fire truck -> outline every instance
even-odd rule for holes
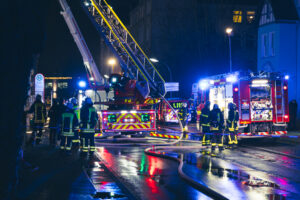
[[[122,74],[113,74],[109,77],[108,84],[104,80],[99,71],[89,50],[84,38],[76,21],[66,0],[59,0],[63,11],[61,12],[81,54],[85,65],[89,82],[89,86],[96,94],[100,91],[107,91],[112,90],[114,94],[112,99],[106,102],[100,101],[94,104],[106,105],[107,110],[98,110],[99,117],[100,121],[99,128],[102,133],[125,133],[148,132],[156,130],[156,113],[152,108],[153,104],[157,103],[159,98],[164,97],[166,92],[164,80],[150,60],[138,44],[122,22],[109,4],[104,0],[81,0],[82,6],[84,10],[102,38],[118,60],[123,73]]]
[[[264,72],[258,73],[234,72],[236,73],[224,74],[208,77],[202,80],[197,83],[193,84],[194,97],[200,102],[211,101],[211,110],[214,104],[218,104],[220,108],[224,113],[224,118],[227,119],[228,111],[228,103],[235,103],[239,112],[239,127],[238,136],[256,136],[279,135],[287,134],[287,124],[289,121],[288,98],[288,80],[289,76],[278,73],[270,73]]]
[[[158,114],[157,112],[158,117],[158,121],[161,123],[178,123],[178,119],[177,119],[175,114],[170,107],[163,101],[159,103],[158,108]],[[186,103],[188,106],[188,111],[190,106],[190,105],[188,100],[181,99],[177,98],[173,98],[171,99],[167,99],[170,104],[177,113],[178,113],[178,111],[183,105],[183,103]],[[191,121],[191,115],[189,111],[188,120],[189,121]]]

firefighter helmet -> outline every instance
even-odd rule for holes
[[[72,100],[70,101],[73,105],[77,105],[78,103],[77,99],[74,97],[70,99]]]
[[[92,105],[93,103],[92,99],[89,97],[88,96],[85,100],[85,103],[89,105]]]
[[[42,97],[40,94],[37,94],[36,96],[36,100],[39,101],[41,101]]]
[[[219,108],[218,104],[214,104],[213,109],[216,110],[214,109],[219,109]]]

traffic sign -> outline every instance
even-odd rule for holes
[[[166,82],[165,85],[166,92],[174,92],[179,91],[179,83],[177,82]]]
[[[45,79],[43,75],[44,74],[39,73],[35,75],[35,96],[39,94],[41,95],[43,100],[44,100],[44,93],[45,83]]]

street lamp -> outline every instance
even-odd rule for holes
[[[159,63],[159,62],[165,66],[169,72],[170,78],[170,82],[172,82],[172,72],[170,68],[166,63],[162,62],[161,63],[158,59],[154,58],[150,58],[150,61],[154,63]],[[170,97],[172,98],[172,93],[170,93]]]
[[[105,73],[104,78],[109,79],[109,76],[106,74]]]
[[[230,74],[232,71],[232,54],[231,50],[232,52],[231,47],[231,38],[233,29],[231,27],[227,27],[229,28],[226,28],[226,34],[228,35],[229,43],[229,50],[230,64]]]
[[[112,73],[114,73],[114,67],[116,64],[116,59],[114,58],[110,58],[108,61],[108,65],[112,66]]]

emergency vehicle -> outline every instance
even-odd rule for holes
[[[115,56],[118,60],[123,73],[122,75],[118,74],[112,74],[109,79],[109,86],[101,75],[96,65],[78,25],[72,13],[70,8],[65,0],[59,0],[63,11],[61,12],[67,24],[77,46],[82,56],[87,72],[89,82],[89,86],[95,94],[94,96],[99,96],[98,91],[106,91],[113,90],[114,94],[113,99],[103,102],[104,101],[95,102],[95,104],[106,105],[107,110],[98,110],[100,123],[99,128],[102,133],[114,133],[119,132],[123,133],[142,132],[156,131],[156,112],[151,108],[153,104],[157,103],[157,98],[164,97],[166,92],[165,87],[165,82],[153,64],[135,40],[109,4],[104,0],[81,0],[82,7],[99,33]],[[95,134],[97,136],[102,134]]]
[[[175,114],[170,107],[163,101],[159,103],[158,108],[158,121],[161,123],[178,123],[178,119],[177,119]],[[183,108],[183,103],[186,103],[188,106],[188,111],[190,105],[188,100],[181,99],[177,98],[178,99],[172,98],[174,99],[167,99],[170,104],[174,109],[177,113],[182,106]],[[191,121],[191,115],[189,111],[188,120],[189,121]]]
[[[235,103],[239,112],[239,127],[238,136],[253,136],[280,135],[287,134],[287,124],[289,121],[288,98],[288,76],[277,73],[270,73],[264,72],[256,74],[252,73],[234,72],[236,73],[225,74],[208,77],[194,84],[193,85],[194,96],[198,102],[209,101],[211,102],[211,109],[214,104],[218,104],[220,108],[224,113],[224,118],[227,119],[228,111],[228,103]]]

